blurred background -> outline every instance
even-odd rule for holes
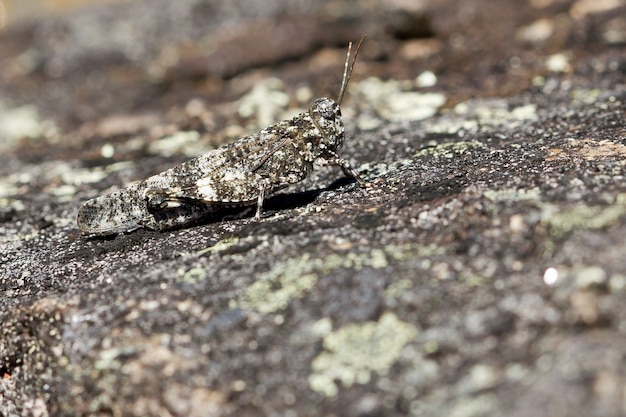
[[[84,0],[0,0],[0,24],[3,26],[21,21],[44,16],[49,13],[61,13],[73,10],[95,2]],[[110,3],[123,1],[127,0],[99,0],[98,3]]]
[[[256,86],[264,91],[275,92],[281,109],[303,109],[317,96],[336,96],[339,86],[346,45],[367,33],[368,39],[360,55],[347,101],[359,94],[358,82],[370,77],[407,81],[393,89],[445,92],[448,109],[468,99],[480,97],[508,97],[551,82],[551,78],[566,76],[569,83],[587,79],[609,87],[620,78],[619,50],[626,44],[626,0],[319,0],[231,0],[147,0],[0,0],[0,109],[23,110],[22,105],[32,106],[40,117],[53,122],[56,130],[76,133],[83,144],[105,139],[123,140],[120,134],[146,133],[146,125],[152,126],[151,138],[182,128],[223,134],[224,127],[251,126],[261,127],[285,115],[274,110],[270,116],[255,112],[252,118],[232,105]],[[389,85],[372,82],[363,85],[360,100],[354,100],[346,109],[357,107],[357,113],[368,113],[368,105],[384,94]],[[117,121],[111,129],[111,117],[133,117],[133,130]],[[236,137],[245,131],[233,128],[225,135]],[[156,117],[163,122],[159,129],[154,128]]]

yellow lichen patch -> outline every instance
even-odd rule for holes
[[[340,382],[343,387],[349,387],[355,384],[364,384],[370,381],[372,371],[380,375],[385,375],[398,358],[404,346],[416,337],[418,332],[413,325],[400,321],[394,313],[388,312],[381,316],[377,322],[370,322],[349,324],[327,335],[324,339],[324,345],[325,351],[319,354],[312,362],[312,373],[309,378],[309,386],[314,390],[326,396],[333,396],[337,394],[339,388],[336,381]]]
[[[257,281],[247,288],[237,301],[233,301],[231,306],[258,311],[262,313],[271,313],[286,308],[291,298],[300,298],[313,287],[317,279],[316,275],[312,273],[318,263],[310,261],[310,255],[306,254],[304,256],[278,264],[272,270],[260,275]]]
[[[563,210],[553,205],[545,204],[542,214],[542,224],[549,227],[552,234],[558,237],[574,229],[599,229],[616,224],[622,216],[626,215],[626,194],[619,194],[612,205],[606,206],[593,206],[581,203],[575,205],[569,209]]]
[[[385,291],[385,296],[389,298],[393,298],[395,299],[400,297],[408,290],[412,288],[413,284],[411,280],[407,279],[400,279],[402,280],[395,281],[391,284],[389,286]]]
[[[414,257],[427,256],[437,252],[437,248],[431,246],[421,247],[414,245],[404,245],[402,246],[392,246],[381,249],[372,248],[367,251],[343,254],[331,254],[321,258],[312,258],[310,254],[306,254],[299,258],[291,259],[277,264],[269,271],[260,275],[256,281],[245,290],[238,299],[231,302],[230,307],[253,310],[263,313],[272,313],[286,308],[291,299],[301,298],[312,289],[320,275],[326,275],[340,268],[348,268],[356,270],[360,270],[366,267],[377,269],[386,268],[389,264],[389,258],[401,261]]]
[[[203,255],[207,253],[220,253],[225,251],[229,249],[240,241],[240,239],[232,237],[234,238],[229,238],[222,240],[218,242],[212,246],[208,247],[197,252],[197,255]]]
[[[178,271],[183,276],[179,280],[179,282],[194,284],[203,281],[207,278],[207,272],[204,268],[198,267],[193,267],[186,271]]]

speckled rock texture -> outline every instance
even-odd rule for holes
[[[626,414],[626,62],[626,2],[577,0],[369,1],[261,1],[142,0],[62,9],[6,24],[0,33],[0,416],[575,416],[621,416]],[[249,216],[211,218],[194,226],[167,232],[143,230],[106,237],[83,235],[75,224],[81,202],[138,181],[307,108],[317,96],[337,97],[347,43],[368,34],[343,105],[346,141],[341,153],[370,185],[363,189],[334,167],[319,167],[308,179],[268,198],[261,221]]]

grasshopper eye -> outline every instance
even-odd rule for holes
[[[337,121],[341,119],[341,113],[339,105],[334,100],[327,98],[322,98],[315,101],[310,108],[310,115],[315,122],[322,128],[329,126]]]
[[[323,101],[319,103],[319,110],[321,117],[330,121],[334,120],[338,111],[339,113],[339,107],[335,105],[334,101],[329,99]],[[338,107],[335,110],[334,107]]]

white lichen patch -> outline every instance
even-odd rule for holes
[[[437,83],[437,76],[431,71],[424,71],[416,77],[416,85],[419,87],[432,87],[436,85]]]
[[[499,190],[487,190],[483,191],[483,196],[495,202],[500,201],[518,201],[535,200],[539,201],[541,197],[541,191],[536,187],[531,189],[522,189],[506,188]]]
[[[10,176],[0,177],[0,198],[6,198],[15,196],[19,194],[19,188],[16,183],[14,174]]]
[[[27,105],[15,108],[8,108],[4,103],[0,101],[0,150],[6,145],[10,145],[23,138],[33,138],[44,137],[53,135],[57,132],[57,128],[52,122],[41,120],[39,115],[35,106]]]
[[[105,158],[112,158],[115,154],[115,148],[112,144],[108,143],[105,143],[101,148],[100,152],[102,157]]]
[[[60,173],[62,180],[65,184],[69,184],[77,186],[84,184],[92,184],[100,182],[108,176],[108,174],[105,170],[100,167],[90,169],[70,169],[66,171]]]
[[[12,244],[6,247],[7,251],[10,247],[13,250],[17,250],[17,248],[23,247],[26,243],[32,240],[37,239],[40,235],[40,230],[30,227],[26,227],[22,230],[18,230],[14,228],[8,228],[0,226],[0,244]]]
[[[472,100],[460,103],[455,106],[454,110],[456,114],[476,119],[482,125],[501,125],[520,122],[518,121],[533,121],[538,119],[536,104],[528,104],[522,105],[512,108],[509,107],[509,103],[504,99],[495,99],[488,99]]]
[[[239,115],[245,118],[255,117],[257,126],[268,126],[273,124],[280,120],[280,115],[289,103],[289,97],[284,91],[284,85],[279,79],[271,77],[258,82],[251,91],[242,97],[238,102],[238,111]]]
[[[425,130],[430,133],[439,134],[447,134],[451,135],[461,131],[476,131],[479,127],[479,123],[475,120],[469,119],[456,115],[445,114],[445,117],[431,119],[425,122],[424,123]]]
[[[474,99],[457,104],[452,111],[444,111],[442,117],[438,118],[434,118],[424,122],[425,129],[430,133],[437,133],[452,134],[462,131],[475,131],[481,128],[483,129],[487,126],[496,126],[507,125],[512,127],[517,125],[523,121],[534,121],[538,119],[537,109],[535,104],[526,104],[511,108],[508,101],[504,99],[491,98],[489,99]]]
[[[386,375],[391,367],[398,359],[404,346],[416,338],[418,331],[413,325],[399,320],[395,314],[390,311],[381,316],[377,322],[370,322],[349,324],[327,335],[323,343],[325,351],[319,354],[311,363],[312,373],[307,380],[311,389],[326,396],[333,396],[337,394],[339,389],[338,383],[344,387],[350,387],[356,384],[364,384],[369,382],[373,371],[381,376]]]
[[[439,144],[433,147],[428,147],[416,152],[415,157],[430,156],[437,158],[444,158],[449,159],[474,149],[481,149],[486,148],[487,145],[477,140],[473,140],[469,141],[459,141]]]
[[[206,151],[206,148],[200,144],[200,134],[196,131],[179,131],[170,136],[164,137],[149,144],[148,147],[148,151],[154,154],[166,156],[171,156],[178,153],[182,153],[187,156],[191,157],[196,156]]]
[[[375,77],[370,77],[358,84],[354,89],[355,96],[371,105],[382,118],[393,122],[422,120],[433,116],[446,101],[446,97],[442,94],[436,93],[422,93],[414,90],[417,86],[418,81],[381,80]],[[372,129],[378,126],[370,121],[371,116],[357,121],[361,129]]]
[[[545,65],[548,70],[555,73],[560,73],[567,72],[571,70],[570,60],[567,54],[562,53],[558,53],[550,56],[546,59]]]
[[[97,183],[103,180],[112,173],[118,171],[131,167],[133,163],[129,161],[119,162],[104,167],[84,168],[77,168],[74,164],[61,161],[53,161],[46,164],[41,164],[37,170],[42,174],[36,175],[38,178],[43,179],[48,183],[57,185],[59,178],[63,184],[77,187],[86,184],[92,184]],[[18,178],[15,180],[19,183],[26,184],[32,180],[28,178]]]
[[[56,197],[58,201],[65,202],[72,201],[77,190],[75,186],[69,184],[65,184],[52,188],[50,191],[50,195]]]
[[[15,174],[8,176],[0,177],[0,213],[11,212],[17,212],[25,210],[25,203],[18,198],[21,193],[20,190],[22,187],[23,183],[18,180],[23,176],[20,174]],[[4,241],[1,237],[4,233],[0,232],[0,241]]]
[[[572,91],[570,95],[572,99],[573,103],[572,104],[576,106],[582,106],[589,105],[603,101],[601,97],[606,92],[600,89],[585,89],[579,88]]]
[[[577,19],[581,19],[591,15],[605,13],[623,6],[625,2],[622,0],[577,0],[572,6],[570,10],[570,15]]]
[[[0,197],[0,206],[4,210],[8,210],[21,211],[25,209],[24,201]]]

